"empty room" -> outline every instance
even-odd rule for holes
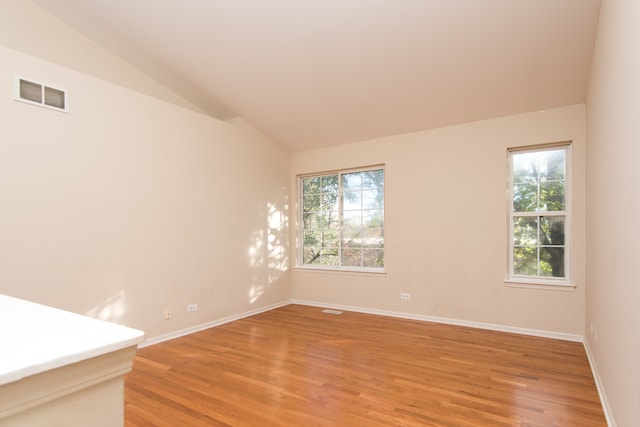
[[[636,426],[640,417],[640,291],[635,266],[640,258],[640,179],[636,171],[640,156],[640,2],[629,0],[130,0],[0,0],[0,340],[0,427],[49,426]]]

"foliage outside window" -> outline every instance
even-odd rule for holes
[[[570,279],[569,262],[569,240],[568,235],[570,218],[568,204],[568,171],[570,163],[570,149],[568,145],[522,150],[513,150],[509,151],[510,169],[510,235],[510,268],[509,275],[511,279],[539,279],[567,281]]]
[[[367,270],[378,271],[384,267],[384,169],[379,167],[372,169],[354,170],[318,175],[300,177],[302,226],[301,241],[301,265],[325,268]]]

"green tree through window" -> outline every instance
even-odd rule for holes
[[[384,268],[384,170],[380,168],[301,177],[302,222],[302,265],[311,265],[356,268]]]
[[[510,191],[512,202],[510,213],[511,229],[511,258],[512,262],[510,277],[527,277],[568,279],[567,256],[568,249],[566,235],[568,220],[567,195],[567,168],[568,146],[558,146],[542,149],[510,151],[511,186]]]

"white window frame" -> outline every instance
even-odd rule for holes
[[[339,199],[342,200],[342,180],[340,177],[345,174],[378,170],[383,170],[383,191],[386,192],[386,173],[385,166],[383,164],[371,166],[314,173],[304,174],[297,176],[298,189],[297,242],[297,257],[296,268],[306,270],[314,270],[353,273],[372,273],[377,274],[386,272],[385,267],[366,267],[335,265],[317,264],[305,264],[303,251],[304,249],[304,230],[303,211],[304,207],[303,198],[303,187],[302,183],[304,178],[325,176],[332,175],[338,175],[339,188],[338,195]],[[386,266],[386,250],[383,242],[384,257]],[[343,210],[342,201],[339,210],[342,215]],[[339,243],[339,258],[341,259],[341,246]],[[386,210],[384,206],[385,202],[383,199],[383,217]],[[386,201],[386,193],[383,196]],[[343,226],[340,226],[341,231]]]
[[[571,266],[572,253],[572,142],[557,143],[524,147],[509,148],[507,152],[508,172],[507,210],[508,230],[508,262],[507,277],[505,281],[508,285],[549,289],[562,289],[569,290],[575,287],[572,278]],[[514,186],[513,179],[513,154],[556,150],[563,149],[565,153],[565,211],[557,211],[515,212],[513,208],[514,195],[513,190]],[[515,216],[545,216],[549,217],[558,216],[565,216],[565,239],[564,268],[565,278],[554,277],[518,275],[514,273],[514,220]]]

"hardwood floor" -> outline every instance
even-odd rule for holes
[[[597,391],[582,344],[499,332],[349,312],[338,315],[324,313],[317,307],[291,305],[139,350],[125,384],[125,426],[358,426],[520,426],[524,427],[561,426],[606,426]]]

